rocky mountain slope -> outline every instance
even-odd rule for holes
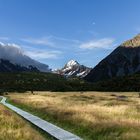
[[[24,54],[24,53],[20,47],[15,44],[8,44],[0,43],[0,59],[11,61],[9,62],[15,65],[19,65],[23,67],[29,68],[30,66],[35,67],[40,71],[42,72],[46,72],[50,71],[49,66],[45,64],[43,64],[35,60]]]
[[[15,64],[12,64],[10,61],[6,60],[0,59],[0,72],[39,72],[39,71],[36,67],[30,66],[26,67]]]
[[[73,60],[70,60],[63,68],[55,71],[55,73],[57,73],[63,75],[67,77],[75,76],[83,78],[84,77],[90,72],[91,68],[89,68],[83,65],[80,65],[77,61]]]
[[[107,79],[114,78],[112,77],[125,76],[130,74],[139,73],[140,71],[140,34],[134,37],[134,38],[127,41],[123,43],[119,46],[109,55],[93,68],[90,72],[85,78],[85,80],[92,82],[95,82]]]

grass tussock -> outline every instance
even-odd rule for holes
[[[140,100],[137,93],[111,93],[89,92],[83,92],[85,93],[75,92],[63,93],[37,92],[34,96],[28,93],[24,94],[10,94],[8,97],[10,98],[10,102],[21,107],[26,110],[31,112],[64,128],[80,136],[86,140],[113,140],[111,139],[118,140],[139,140],[140,136]]]
[[[43,137],[26,122],[21,118],[19,116],[12,112],[8,109],[1,105],[0,106],[0,140],[46,140]]]

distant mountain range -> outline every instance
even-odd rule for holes
[[[140,34],[139,34],[133,38],[123,43],[119,46],[109,55],[93,68],[90,72],[84,79],[90,82],[95,82],[104,80],[109,79],[115,77],[124,76],[140,72]]]
[[[70,60],[62,69],[56,70],[52,73],[56,73],[62,75],[66,77],[79,77],[89,82],[95,82],[107,80],[117,77],[125,76],[133,74],[140,73],[140,34],[139,34],[132,39],[131,39],[123,43],[119,46],[110,54],[100,62],[92,69],[83,65],[79,64],[76,60]],[[45,72],[52,72],[48,65],[44,64],[41,63],[31,58],[24,54],[22,50],[17,46],[13,44],[6,44],[0,43],[0,72],[14,72],[29,71],[38,72],[36,71]]]
[[[21,66],[17,64],[13,64],[8,60],[6,60],[0,59],[0,72],[39,72],[39,70],[35,67],[31,66],[31,65],[27,67]]]
[[[57,70],[52,73],[48,65],[43,64],[29,57],[23,53],[21,49],[17,46],[13,44],[7,44],[7,45],[0,43],[0,75],[1,91],[21,91],[21,90],[25,91],[34,90],[39,91],[43,90],[56,91],[140,91],[140,35],[139,35],[123,43],[119,46],[109,55],[98,64],[92,69],[83,65],[79,64],[76,60],[71,60],[67,63],[65,65],[62,69]],[[73,77],[71,78],[64,78],[66,77]]]
[[[62,69],[60,69],[55,71],[55,73],[66,76],[67,77],[72,77],[76,76],[82,78],[84,77],[90,72],[91,68],[85,66],[80,64],[75,60],[71,60],[66,64],[65,65]]]
[[[52,70],[50,70],[48,65],[44,64],[41,63],[31,58],[23,53],[23,52],[17,45],[13,44],[6,44],[0,43],[0,71],[2,72],[7,71],[11,71],[11,72],[16,70],[17,71],[32,71],[32,70],[44,72],[49,72]]]

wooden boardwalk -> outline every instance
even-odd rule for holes
[[[47,133],[49,134],[58,140],[82,140],[81,138],[67,131],[52,124],[40,118],[25,111],[23,111],[23,110],[8,103],[6,103],[6,97],[0,96],[2,98],[1,103],[5,106],[12,110],[21,116],[25,119],[27,120],[36,126],[43,130]]]

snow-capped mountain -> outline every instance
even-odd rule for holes
[[[50,70],[48,65],[44,64],[41,63],[35,60],[24,54],[24,50],[23,52],[22,50],[18,45],[14,44],[8,44],[0,43],[0,59],[7,60],[11,63],[17,65],[19,65],[23,67],[29,68],[30,66],[35,67],[40,71],[45,72],[49,72]]]
[[[77,61],[73,60],[70,60],[63,68],[55,71],[55,73],[57,73],[65,76],[68,77],[74,76],[81,77],[81,78],[84,77],[90,72],[91,68],[89,68],[83,65],[80,65]]]
[[[94,82],[103,80],[108,79],[113,77],[129,75],[130,74],[139,73],[140,71],[140,34],[134,37],[134,38],[127,41],[123,43],[118,47],[109,55],[104,59],[90,71],[90,73],[84,78],[87,80],[91,82]]]

